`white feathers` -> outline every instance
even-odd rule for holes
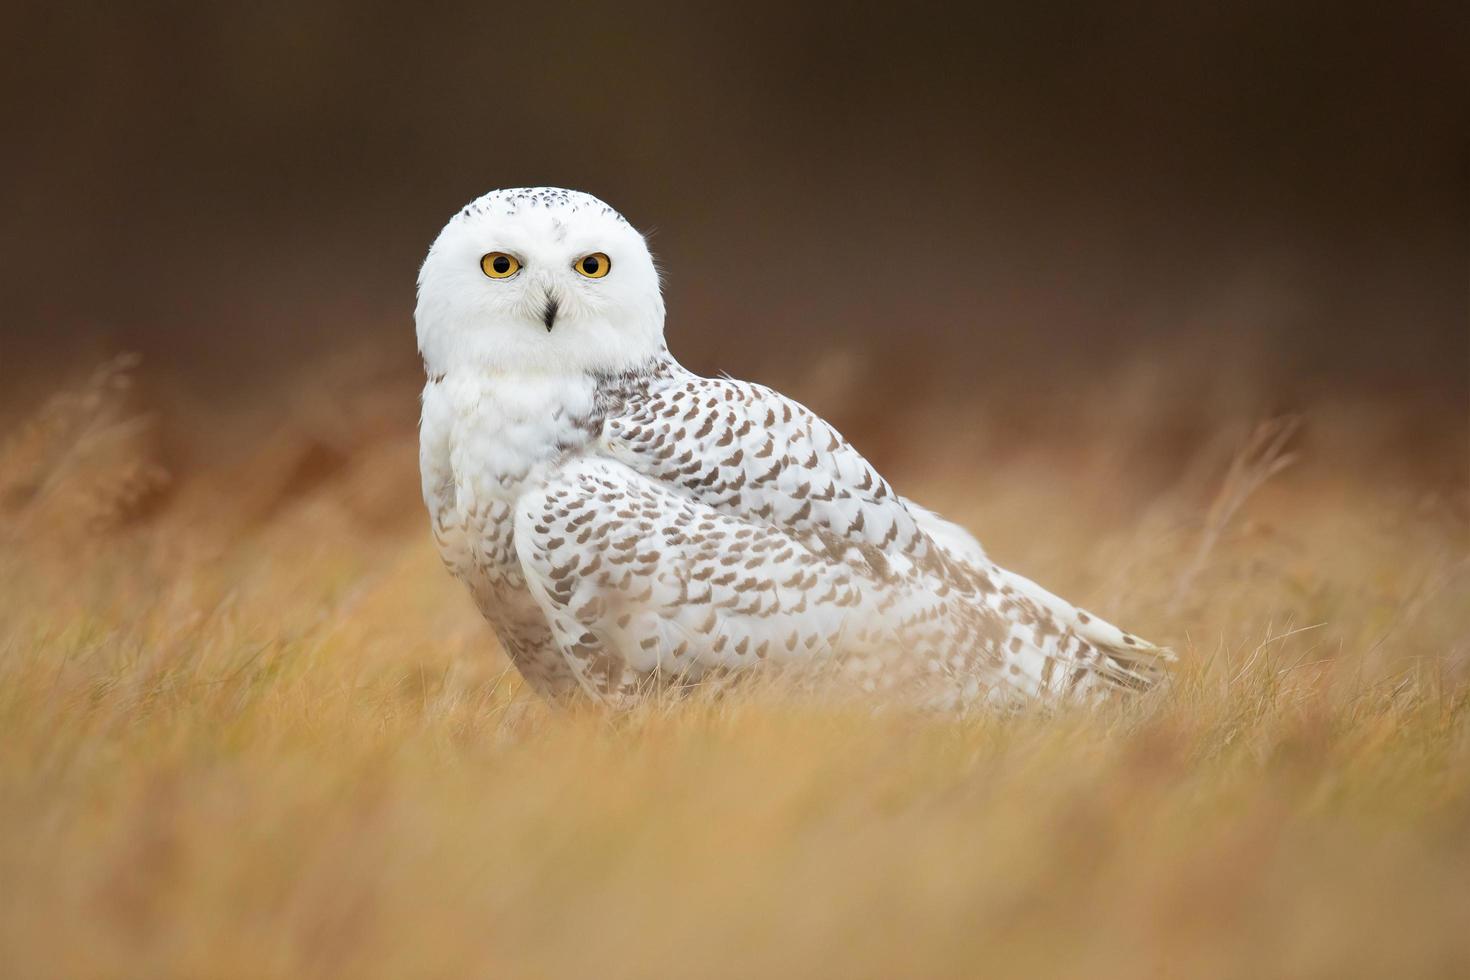
[[[610,208],[588,195],[551,189],[494,191],[465,208],[449,222],[432,245],[420,271],[415,316],[419,348],[430,376],[454,369],[553,375],[632,368],[662,350],[664,310],[657,274],[642,236]],[[480,257],[496,251],[515,255],[522,269],[508,279],[493,280],[481,271]],[[574,271],[574,262],[592,253],[605,253],[611,259],[611,273],[591,280]],[[544,317],[550,302],[558,309],[554,325],[548,331]]]
[[[1165,654],[993,565],[967,531],[902,498],[834,429],[804,407],[756,384],[692,376],[666,353],[657,275],[641,236],[607,206],[583,193],[538,189],[488,194],[455,217],[436,241],[422,270],[416,319],[426,368],[421,447],[424,495],[445,564],[468,585],[512,660],[533,686],[552,697],[577,690],[623,704],[654,688],[775,665],[818,667],[904,702],[956,706],[1042,695],[1141,687],[1155,679]],[[513,255],[521,270],[502,280],[481,272],[480,257],[496,251]],[[607,276],[589,280],[572,266],[594,252],[612,261]]]

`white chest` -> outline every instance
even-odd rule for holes
[[[594,384],[588,377],[547,374],[451,374],[426,384],[423,397],[420,455],[424,497],[443,558],[463,578],[472,567],[496,577],[497,572],[509,573],[515,566],[513,531],[515,502],[527,487],[539,484],[567,450],[581,446],[594,435],[587,420],[594,407]]]

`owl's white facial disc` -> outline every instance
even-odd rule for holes
[[[654,264],[643,237],[609,206],[585,193],[552,188],[497,190],[471,203],[448,222],[430,249],[419,276],[415,318],[419,348],[430,374],[440,374],[459,368],[494,371],[545,373],[617,371],[640,365],[663,350],[664,307]]]

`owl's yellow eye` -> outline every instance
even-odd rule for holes
[[[485,275],[494,279],[504,279],[515,275],[521,267],[520,261],[513,256],[503,252],[490,252],[481,257],[481,268]]]
[[[576,260],[573,264],[573,268],[581,275],[587,278],[597,279],[606,276],[610,270],[611,265],[609,257],[604,253],[599,252],[587,255]]]

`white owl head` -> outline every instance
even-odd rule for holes
[[[500,371],[547,372],[617,371],[640,365],[663,350],[664,308],[656,269],[643,237],[614,210],[590,194],[555,188],[495,190],[468,205],[448,222],[430,249],[419,274],[415,319],[420,352],[430,373],[442,373],[458,368]]]

